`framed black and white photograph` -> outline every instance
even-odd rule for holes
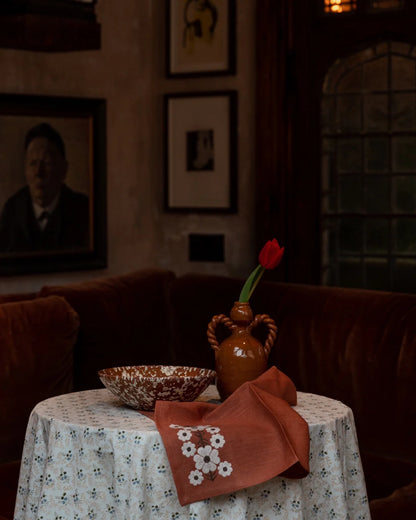
[[[0,155],[2,166],[0,177],[0,275],[90,269],[105,267],[107,262],[106,229],[106,101],[101,99],[36,96],[6,94],[0,96]]]
[[[237,117],[237,92],[232,90],[200,93],[172,94],[165,95],[165,206],[167,210],[188,211],[235,212],[237,208],[236,147]]]
[[[166,0],[167,4],[167,53],[167,77],[185,76],[222,75],[235,73],[235,0]]]

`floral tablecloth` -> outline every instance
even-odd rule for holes
[[[258,485],[236,492],[182,506],[178,502],[174,483],[161,437],[152,420],[123,405],[106,388],[68,394],[46,400],[38,404],[33,411],[28,424],[23,455],[14,520],[154,520],[199,520],[218,519],[237,520],[306,519],[321,520],[326,519],[371,520],[352,411],[340,402],[325,397],[298,392],[298,404],[294,409],[308,422],[310,433],[310,474],[302,480],[291,480],[278,477]],[[216,387],[210,387],[201,398],[207,399],[216,398]]]

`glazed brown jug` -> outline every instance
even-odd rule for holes
[[[208,340],[215,353],[215,368],[217,375],[217,388],[222,401],[230,395],[244,382],[253,380],[267,370],[267,363],[270,352],[276,338],[277,330],[274,320],[266,314],[258,315],[253,319],[253,314],[249,302],[235,302],[229,317],[222,314],[214,316],[208,326],[207,334]],[[268,336],[264,345],[259,340],[252,336],[251,331],[261,323],[264,323],[268,328]],[[231,335],[225,339],[219,345],[216,334],[216,329],[219,324],[222,324],[231,331]]]

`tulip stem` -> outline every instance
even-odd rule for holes
[[[246,281],[241,291],[238,301],[243,303],[248,302],[253,292],[260,280],[263,273],[265,269],[260,263],[252,272]]]

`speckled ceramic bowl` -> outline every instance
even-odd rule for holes
[[[103,369],[97,372],[104,386],[108,389],[124,403],[136,409],[143,410],[154,410],[156,400],[175,401],[194,401],[214,380],[216,373],[212,370],[194,367],[154,365],[143,365],[141,366],[128,366]]]

